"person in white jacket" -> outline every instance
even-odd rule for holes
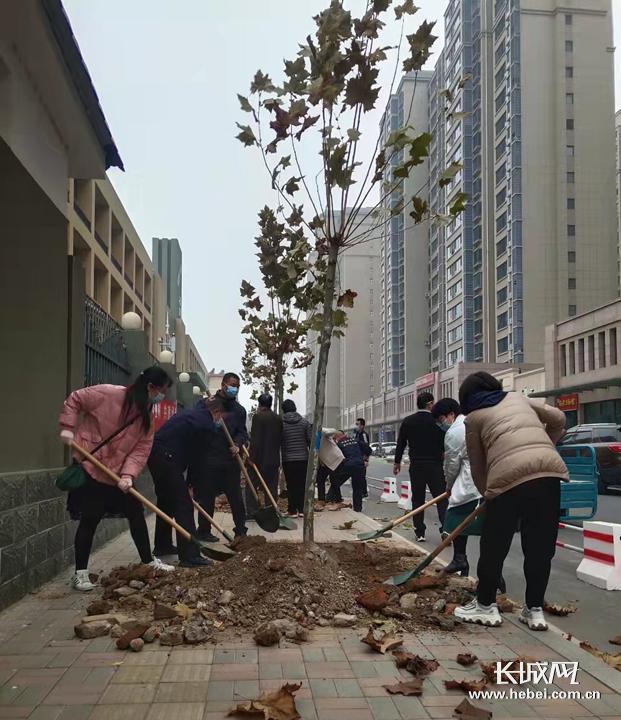
[[[466,438],[465,416],[461,412],[459,403],[451,398],[445,398],[438,401],[431,410],[437,421],[446,432],[445,437],[445,450],[443,466],[447,489],[449,493],[448,509],[480,501],[482,497],[475,485],[472,477],[469,458],[467,453]],[[459,573],[463,577],[467,577],[469,573],[469,565],[466,552],[467,540],[467,535],[460,535],[454,539],[453,544],[454,555],[452,561],[444,568],[447,574]],[[499,589],[504,592],[506,588],[504,580],[501,576],[499,580]]]

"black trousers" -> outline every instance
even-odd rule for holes
[[[289,513],[303,513],[305,483],[307,468],[307,460],[300,460],[298,461],[283,461],[283,470],[287,487],[288,509]],[[323,493],[325,501],[325,480]]]
[[[267,465],[268,466],[256,464],[273,497],[277,500],[278,494],[278,486],[279,466]],[[252,517],[259,508],[258,504],[250,488],[245,487],[245,501],[248,517]],[[263,487],[252,466],[248,466],[249,475],[253,482],[254,487],[260,492],[264,492]],[[270,504],[269,498],[265,497],[265,503]]]
[[[409,470],[412,495],[412,508],[418,508],[426,502],[426,492],[427,486],[434,498],[446,491],[446,484],[442,465],[435,463],[412,463]],[[424,521],[424,513],[420,513],[413,518],[413,524],[417,535],[425,535],[426,527]],[[445,499],[436,504],[440,527],[444,522],[444,518],[449,501]]]
[[[239,466],[236,461],[223,464],[213,464],[206,462],[192,468],[192,481],[198,502],[202,505],[209,515],[213,517],[215,509],[215,501],[217,496],[224,493],[230,505],[233,518],[235,535],[247,535],[246,518],[246,511],[242,494]],[[198,526],[202,533],[211,533],[211,524],[200,514]]]
[[[341,486],[350,478],[352,482],[352,502],[354,511],[358,512],[362,512],[362,502],[364,486],[365,466],[357,466],[343,467],[341,464],[331,476],[331,488],[327,498],[328,502],[342,502]]]
[[[560,482],[559,478],[541,477],[523,483],[487,502],[480,547],[480,556],[477,570],[479,581],[477,596],[480,604],[489,605],[495,601],[497,580],[501,575],[504,561],[509,551],[514,533],[520,523],[521,544],[524,556],[524,572],[526,583],[525,603],[528,608],[542,607],[551,569],[551,562],[555,552],[560,510]]]
[[[178,524],[194,536],[196,532],[194,510],[185,480],[182,467],[176,463],[174,457],[164,449],[156,448],[152,452],[148,462],[148,466],[154,482],[159,508],[176,520]],[[156,523],[154,544],[156,548],[166,548],[172,544],[172,530],[170,526],[158,517]],[[183,561],[199,556],[199,551],[196,545],[177,534],[177,544],[179,560]]]

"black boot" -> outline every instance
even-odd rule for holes
[[[466,555],[455,554],[452,561],[445,567],[444,572],[447,574],[452,574],[459,573],[463,577],[467,577],[469,573],[469,564]]]

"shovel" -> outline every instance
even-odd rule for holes
[[[236,555],[236,552],[225,546],[218,543],[206,543],[193,536],[186,530],[154,504],[132,487],[127,491],[141,502],[148,509],[153,512],[172,527],[186,540],[195,544],[200,548],[201,554],[217,560],[226,560]],[[121,480],[118,476],[87,451],[72,441],[71,446],[96,467],[117,483]]]
[[[287,517],[280,512],[276,501],[273,496],[267,484],[255,463],[250,458],[248,450],[244,447],[244,452],[248,462],[254,470],[261,483],[263,489],[279,517],[279,525],[280,529],[293,530],[297,529],[297,523],[290,518]]]
[[[260,507],[253,517],[261,529],[270,533],[274,533],[279,529],[280,523],[278,515],[273,507]],[[239,453],[235,455],[247,485],[249,486],[256,500],[258,505],[260,505],[260,501],[256,490],[249,476],[245,465]],[[221,425],[231,449],[236,447],[224,420],[222,420]]]
[[[227,531],[220,526],[207,512],[196,500],[192,499],[192,502],[196,510],[205,517],[216,530],[230,543],[234,542],[234,537]]]
[[[389,585],[401,585],[405,583],[409,580],[418,576],[445,548],[449,546],[456,537],[480,514],[485,510],[485,502],[482,502],[479,506],[464,519],[431,553],[414,569],[389,578],[384,584]]]
[[[448,493],[445,492],[440,495],[407,513],[397,519],[392,521],[375,531],[371,532],[360,533],[357,535],[357,539],[363,541],[371,540],[381,537],[383,534],[400,525],[412,517],[422,512],[433,505],[448,497]]]

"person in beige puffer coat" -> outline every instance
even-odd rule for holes
[[[554,446],[564,433],[565,417],[561,411],[548,405],[539,404],[519,394],[504,392],[499,381],[486,372],[477,372],[466,378],[459,391],[460,404],[466,416],[466,442],[474,483],[487,502],[477,572],[479,580],[476,600],[455,610],[455,615],[465,621],[494,626],[500,625],[501,618],[495,603],[496,584],[516,530],[520,526],[526,584],[525,604],[520,619],[532,629],[545,630],[547,626],[542,610],[557,538],[560,509],[560,481],[569,479],[567,468]]]

